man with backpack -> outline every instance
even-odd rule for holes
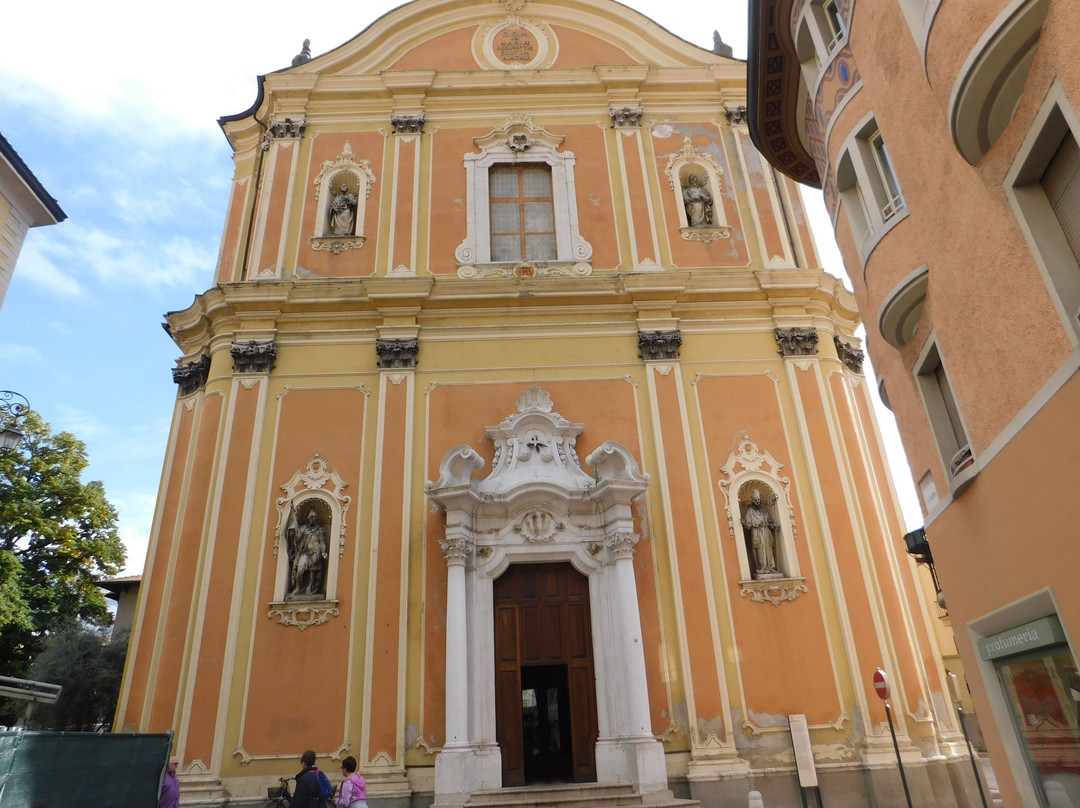
[[[290,804],[290,808],[327,808],[328,800],[332,795],[333,789],[328,778],[316,766],[316,756],[313,750],[306,750],[301,757],[303,768],[300,773],[295,776],[296,786]]]

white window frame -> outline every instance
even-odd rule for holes
[[[459,265],[458,274],[469,278],[477,275],[477,265],[514,267],[525,263],[549,266],[553,264],[571,265],[573,274],[591,274],[592,247],[581,235],[579,231],[574,170],[575,158],[573,153],[556,151],[564,139],[533,125],[527,117],[522,116],[507,122],[506,126],[474,141],[481,150],[479,154],[464,155],[467,190],[467,236],[454,252]],[[493,262],[491,258],[491,243],[489,170],[495,165],[520,165],[529,163],[544,163],[551,167],[552,191],[555,220],[556,256],[555,261],[535,262]]]
[[[907,204],[893,162],[874,117],[871,113],[857,126],[841,148],[837,162],[837,186],[864,266],[873,249],[885,234],[908,215]]]
[[[1059,316],[1074,347],[1080,343],[1080,266],[1067,241],[1041,183],[1041,178],[1064,138],[1070,135],[1080,144],[1080,121],[1059,82],[1055,80],[1031,126],[1004,181],[1005,191]]]
[[[937,339],[936,334],[931,334],[922,350],[913,370],[933,438],[949,483],[950,491],[954,497],[959,495],[979,473],[967,425]]]

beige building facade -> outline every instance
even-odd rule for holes
[[[29,228],[55,224],[64,221],[67,217],[56,201],[47,191],[9,142],[0,134],[0,307],[2,305]]]
[[[1068,0],[823,0],[756,0],[751,4],[750,129],[768,161],[791,178],[821,188],[867,329],[867,346],[881,378],[881,394],[896,415],[925,515],[925,531],[1005,805],[1080,806],[1080,693],[1075,640],[1080,624],[1080,602],[1072,572],[1077,563],[1078,486],[1080,368],[1080,147],[1080,64],[1075,55],[1080,9]]]
[[[337,49],[262,78],[254,106],[221,122],[236,159],[215,284],[166,321],[180,352],[177,401],[115,728],[174,732],[186,799],[256,805],[309,747],[332,775],[348,754],[359,760],[373,806],[454,806],[506,798],[530,805],[581,788],[585,802],[746,805],[755,790],[772,806],[797,806],[817,795],[832,807],[903,800],[886,714],[870,678],[879,666],[891,679],[899,742],[911,788],[923,805],[965,805],[974,785],[945,681],[935,612],[920,598],[916,570],[899,540],[900,521],[861,364],[854,297],[821,268],[795,184],[763,162],[746,129],[746,65],[685,43],[627,7],[605,0],[416,0],[386,15]]]

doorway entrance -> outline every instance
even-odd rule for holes
[[[501,750],[503,786],[558,782],[591,782],[596,780],[595,747],[597,736],[596,700],[593,668],[588,579],[567,563],[512,565],[494,584],[495,637],[496,735]]]

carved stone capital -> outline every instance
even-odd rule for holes
[[[179,387],[180,396],[185,396],[205,386],[210,366],[210,359],[207,355],[172,370],[173,380]]]
[[[638,341],[641,359],[648,361],[657,360],[674,360],[679,358],[679,349],[682,343],[681,332],[676,330],[668,332],[656,331],[651,333],[645,332],[638,332]]]
[[[633,558],[634,549],[640,538],[634,532],[617,532],[606,537],[605,542],[608,550],[616,560]]]
[[[264,151],[268,150],[272,141],[276,139],[296,139],[302,137],[306,126],[306,121],[302,119],[294,122],[291,118],[287,118],[277,121],[271,121],[268,125],[263,137],[262,148]]]
[[[613,108],[609,110],[615,128],[627,128],[640,126],[643,114],[643,107],[623,107],[621,108]]]
[[[260,343],[253,340],[246,343],[232,343],[230,352],[233,359],[234,373],[268,373],[272,371],[276,362],[276,344],[272,341]]]
[[[474,546],[474,542],[466,538],[461,537],[443,539],[439,541],[447,566],[462,566],[466,564]]]
[[[847,368],[854,373],[862,373],[862,364],[865,356],[864,352],[856,349],[841,339],[838,335],[834,335],[833,339],[837,352],[838,357]]]
[[[733,106],[726,106],[724,111],[730,125],[746,125],[748,121],[748,109],[747,105],[737,105]]]
[[[376,339],[376,348],[379,358],[379,368],[384,369],[407,368],[413,368],[417,367],[418,340],[414,339],[409,340],[403,339]]]
[[[811,328],[804,329],[800,328],[794,328],[786,330],[778,328],[775,331],[775,337],[778,344],[780,355],[785,357],[798,356],[810,356],[817,355],[817,343],[819,338],[816,330]]]
[[[422,132],[425,121],[425,115],[421,113],[414,115],[391,115],[390,119],[393,130],[396,134],[418,134]]]

